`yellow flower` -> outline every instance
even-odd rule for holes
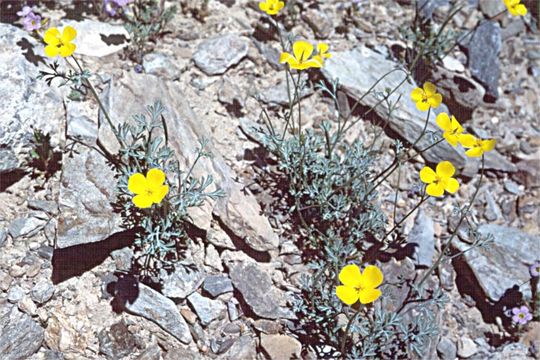
[[[322,67],[322,63],[318,57],[316,56],[310,59],[313,52],[313,45],[305,41],[301,40],[297,41],[293,44],[293,52],[294,56],[289,53],[285,52],[281,53],[280,59],[280,63],[288,63],[292,69],[304,70],[312,67],[317,68]]]
[[[437,93],[437,90],[435,85],[427,81],[422,88],[415,88],[411,93],[411,99],[416,102],[416,106],[418,110],[423,111],[427,111],[430,107],[435,109],[441,104],[442,100],[442,95]]]
[[[453,147],[457,146],[460,137],[463,132],[463,128],[452,114],[451,118],[445,113],[440,113],[436,118],[436,122],[440,128],[444,131],[443,136]]]
[[[62,57],[67,57],[72,55],[76,49],[76,45],[71,42],[75,39],[77,34],[76,30],[70,26],[66,26],[64,29],[62,35],[56,27],[49,28],[45,33],[43,37],[44,41],[47,45],[45,48],[45,54],[49,57],[55,57],[59,55]]]
[[[259,5],[260,10],[264,11],[265,12],[269,15],[277,15],[278,13],[284,6],[285,5],[283,1],[275,0],[265,0],[264,2],[260,2]]]
[[[324,59],[332,58],[332,54],[328,53],[329,46],[325,43],[318,43],[317,48],[318,54],[312,58],[316,59],[319,63],[324,64]]]
[[[527,9],[525,5],[521,4],[521,0],[504,0],[504,3],[507,8],[509,12],[512,16],[525,16],[527,13]]]
[[[140,173],[136,173],[130,176],[128,183],[128,188],[132,193],[136,194],[132,200],[135,206],[139,208],[148,208],[155,204],[159,204],[169,191],[169,186],[164,184],[166,178],[165,174],[162,170],[155,168],[148,170],[146,177]]]
[[[463,147],[470,149],[466,151],[466,155],[470,157],[478,157],[482,156],[484,152],[490,151],[494,149],[496,143],[496,139],[491,139],[485,140],[479,139],[470,134],[461,135],[459,141]]]
[[[344,285],[337,286],[336,290],[336,294],[341,301],[350,306],[359,300],[363,304],[371,303],[381,296],[382,292],[377,288],[383,281],[383,275],[381,271],[378,267],[371,265],[366,266],[362,274],[358,266],[352,264],[344,267],[339,274],[339,279]]]
[[[439,197],[443,195],[445,190],[450,193],[455,193],[459,188],[459,184],[457,180],[451,176],[455,174],[455,169],[451,162],[447,161],[442,161],[436,167],[436,171],[434,171],[428,166],[424,167],[420,172],[420,180],[428,185],[426,191],[429,196]]]

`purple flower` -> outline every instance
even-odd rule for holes
[[[540,274],[540,262],[535,262],[534,264],[529,267],[530,275],[533,277],[538,277]]]
[[[104,0],[103,3],[103,8],[105,12],[111,16],[115,16],[117,14],[116,9],[116,2],[113,1],[115,0]]]
[[[513,313],[512,319],[514,323],[522,325],[526,324],[528,321],[532,320],[532,315],[529,311],[529,309],[525,306],[521,306],[520,308],[516,307],[515,306],[512,310],[512,315]]]
[[[27,16],[23,18],[22,22],[26,31],[32,32],[41,28],[41,17],[31,12]]]
[[[21,17],[25,17],[31,13],[32,13],[32,8],[28,6],[24,6],[21,11],[17,12],[16,14]]]
[[[138,64],[136,64],[134,68],[134,71],[137,73],[142,73],[143,71],[144,70],[142,65]]]
[[[132,1],[130,0],[113,0],[119,7],[123,7],[130,3]]]

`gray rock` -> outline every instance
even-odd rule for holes
[[[278,322],[265,319],[259,319],[254,322],[253,326],[258,330],[263,333],[268,334],[277,334],[281,332],[282,331],[282,327]]]
[[[506,10],[506,8],[503,2],[501,1],[483,0],[479,0],[479,6],[481,11],[489,18],[494,16]]]
[[[221,355],[218,359],[227,360],[240,360],[238,359],[252,360],[256,359],[256,343],[255,339],[248,335],[244,335],[239,337],[236,341],[225,354]]]
[[[203,285],[203,289],[207,292],[213,297],[215,297],[224,293],[233,291],[232,281],[225,275],[209,275],[204,281]]]
[[[223,271],[223,267],[221,259],[219,253],[216,249],[212,244],[208,244],[207,249],[206,247],[206,252],[204,261],[205,265],[209,266],[221,272]]]
[[[98,334],[99,346],[99,351],[110,359],[119,359],[133,352],[136,346],[136,340],[133,334],[130,333],[125,323],[119,322],[111,326],[109,330],[104,329]]]
[[[489,359],[492,360],[523,360],[528,359],[532,360],[538,358],[538,350],[536,350],[536,357],[532,357],[527,346],[520,342],[515,343],[511,343],[501,347],[503,348],[494,353],[490,354]]]
[[[172,80],[179,79],[181,74],[185,70],[187,63],[182,66],[182,62],[178,59],[174,58],[172,61],[171,56],[166,54],[158,52],[155,52],[144,55],[143,60],[143,67],[145,72],[149,74],[155,75],[167,79]]]
[[[44,331],[30,316],[19,311],[15,308],[12,308],[11,311],[0,318],[0,353],[3,360],[21,360],[29,358],[33,354],[40,348],[44,338]]]
[[[237,304],[231,300],[227,302],[227,309],[230,321],[234,321],[238,319],[240,316],[239,312],[238,311]]]
[[[225,34],[205,40],[200,43],[193,55],[193,59],[197,67],[208,75],[216,75],[225,73],[230,67],[237,64],[247,55],[249,47],[249,39],[233,34]]]
[[[125,297],[125,307],[131,313],[145,318],[156,323],[162,328],[183,343],[188,344],[193,340],[188,326],[185,320],[181,315],[174,302],[147,286],[141,283],[135,284],[132,280],[120,279],[116,287],[124,288],[127,290],[124,295],[120,295],[120,297]],[[136,297],[128,296],[134,292],[137,292]],[[133,289],[134,283],[137,289]]]
[[[45,227],[47,221],[43,219],[30,215],[25,218],[20,218],[15,220],[9,224],[8,231],[9,235],[14,239],[22,237],[30,237],[36,234]]]
[[[2,247],[5,243],[6,242],[8,233],[6,229],[0,229],[0,247]]]
[[[54,251],[53,247],[43,244],[37,249],[37,254],[42,258],[46,260],[51,260],[53,256]]]
[[[307,10],[302,12],[302,18],[309,26],[313,31],[316,37],[320,39],[327,39],[332,33],[334,28],[332,19],[323,11],[319,9],[312,8],[308,8]]]
[[[540,237],[525,233],[517,229],[494,224],[484,224],[477,229],[481,235],[493,234],[494,241],[486,246],[465,252],[463,258],[472,271],[480,288],[492,301],[496,302],[502,297],[506,290],[529,281],[528,267],[535,262],[540,251]],[[471,246],[456,240],[454,246],[462,252]],[[531,297],[530,287],[520,287],[526,299]]]
[[[435,252],[434,224],[432,218],[427,215],[423,210],[420,209],[415,219],[414,225],[408,236],[409,240],[407,241],[410,243],[416,244],[414,257],[416,264],[423,266],[431,266]]]
[[[432,19],[433,14],[438,8],[448,6],[450,5],[449,0],[420,0],[416,2],[416,6],[419,11],[419,12],[424,19]]]
[[[120,271],[129,271],[131,268],[133,258],[134,254],[133,250],[127,247],[126,248],[115,250],[111,252],[111,257],[115,260],[116,269]]]
[[[164,357],[164,360],[203,360],[203,357],[197,352],[190,349],[177,348],[175,349],[170,349],[166,354]]]
[[[17,170],[19,167],[19,162],[13,151],[9,149],[1,148],[0,149],[0,174],[3,174],[11,172]]]
[[[486,208],[484,213],[484,217],[489,221],[491,222],[495,221],[500,218],[502,218],[502,213],[494,198],[490,191],[486,191],[484,194],[486,199]]]
[[[98,57],[108,56],[117,52],[128,46],[129,34],[124,26],[111,24],[88,19],[79,22],[75,21],[63,21],[63,25],[72,25],[77,31],[77,36],[74,42],[77,46],[75,54]]]
[[[54,293],[54,286],[49,280],[45,279],[40,279],[34,286],[31,291],[31,296],[32,300],[39,304],[43,304],[50,300]]]
[[[286,335],[282,335],[278,334],[272,335],[261,334],[261,346],[271,360],[294,359],[301,359],[301,351],[302,347],[300,342],[296,339]]]
[[[106,163],[103,157],[96,152],[79,147],[75,156],[71,157],[66,156],[63,161],[59,198],[59,205],[60,213],[58,222],[56,248],[64,248],[77,245],[101,241],[121,230],[119,216],[114,213],[111,205],[115,200],[115,190],[116,182],[113,171]]]
[[[229,272],[234,286],[241,294],[243,299],[255,314],[261,317],[270,319],[289,318],[294,318],[294,314],[288,309],[284,309],[279,305],[285,305],[285,297],[282,291],[273,286],[272,281],[268,273],[256,263],[252,262],[240,262],[230,266]]]
[[[334,53],[332,58],[327,60],[322,71],[324,76],[330,81],[339,80],[340,86],[353,100],[358,100],[363,96],[361,105],[369,107],[375,106],[380,100],[373,92],[366,96],[368,89],[387,73],[402,66],[389,60],[380,54],[366,47],[362,46],[349,51]],[[374,110],[383,120],[389,119],[388,127],[394,131],[407,141],[412,143],[416,140],[424,126],[427,114],[416,109],[415,105],[410,98],[410,92],[418,86],[414,83],[410,84],[406,80],[396,92],[389,97],[390,101],[394,102],[401,96],[400,105],[392,112],[392,116],[388,119],[388,107],[382,103]],[[426,151],[423,155],[427,161],[434,163],[444,160],[450,161],[456,166],[462,168],[466,162],[466,158],[462,149],[454,148],[445,142]],[[396,71],[386,76],[375,88],[375,92],[381,92],[388,88],[393,89],[405,79],[406,75],[402,72]],[[435,122],[435,115],[432,110],[426,130],[441,133]],[[429,136],[425,136],[417,143],[417,149],[423,149],[431,144]]]
[[[259,94],[260,100],[266,104],[273,105],[285,106],[289,104],[289,100],[287,90],[287,86],[286,81],[280,81],[277,85],[271,86],[267,88],[262,89]],[[313,94],[313,89],[310,87],[304,87],[300,92],[299,97],[302,99],[307,97]],[[307,81],[307,76],[303,76],[300,81]],[[295,90],[293,87],[292,82],[290,82],[291,92]]]
[[[460,358],[466,359],[472,356],[477,353],[478,349],[478,347],[473,340],[465,336],[461,336],[458,342],[458,346],[457,353]]]
[[[457,348],[454,342],[448,338],[446,337],[442,337],[437,346],[437,352],[441,359],[444,360],[455,360],[457,355]]]
[[[64,360],[64,357],[62,353],[58,351],[46,349],[44,352],[44,360]]]
[[[511,180],[507,180],[504,182],[504,186],[505,190],[512,194],[518,195],[519,194],[522,192],[519,187],[519,185],[515,182]]]
[[[167,109],[165,116],[169,129],[176,129],[169,132],[169,144],[176,153],[182,168],[187,168],[191,165],[186,159],[193,159],[201,139],[206,138],[211,132],[195,115],[187,102],[180,85],[176,82],[168,81],[146,74],[134,74],[130,72],[118,83],[112,82],[111,88],[103,96],[104,102],[109,109],[112,120],[125,119],[127,114],[135,114],[144,112],[143,104],[151,104],[159,98]],[[267,251],[278,247],[279,239],[264,216],[255,197],[246,193],[244,187],[235,181],[237,177],[218,152],[210,142],[205,150],[213,155],[211,159],[202,159],[192,171],[195,177],[212,175],[216,185],[225,192],[226,196],[199,208],[195,208],[190,214],[196,226],[202,229],[209,229],[214,217],[218,217],[224,227],[255,251]],[[100,131],[100,140],[114,153],[119,147],[110,129],[103,127]],[[110,218],[119,217],[108,212]]]
[[[23,290],[20,286],[17,285],[10,288],[7,295],[7,300],[12,303],[16,303],[20,301],[23,297],[25,294]]]
[[[477,28],[468,38],[463,41],[468,53],[468,66],[474,78],[486,87],[487,95],[494,99],[498,98],[498,87],[500,75],[500,62],[498,56],[501,49],[501,32],[499,24],[495,22],[483,21]]]
[[[218,92],[218,100],[222,103],[231,106],[236,106],[240,108],[245,106],[245,104],[241,91],[235,83],[231,82],[228,78],[224,78],[221,82]]]
[[[137,360],[160,360],[162,359],[161,355],[161,351],[160,347],[156,344],[151,344],[136,357]]]
[[[224,316],[226,310],[226,306],[219,300],[213,300],[205,297],[196,292],[187,297],[189,303],[197,314],[203,325],[206,326],[215,320],[219,318]]]
[[[29,152],[34,129],[39,129],[44,133],[51,134],[51,144],[54,148],[60,145],[63,134],[63,124],[65,117],[62,97],[58,88],[47,86],[45,81],[36,79],[41,67],[38,67],[38,56],[43,56],[43,46],[27,32],[10,24],[0,23],[0,68],[10,70],[3,71],[2,84],[0,88],[0,97],[2,101],[2,109],[0,133],[0,174],[14,170],[24,162]]]
[[[172,298],[184,299],[197,290],[204,280],[204,273],[198,269],[177,264],[173,273],[169,274],[162,273],[163,286],[162,293],[166,296]]]
[[[30,209],[39,210],[43,211],[51,215],[57,215],[58,213],[58,205],[56,201],[45,200],[33,199],[28,199],[28,206]]]

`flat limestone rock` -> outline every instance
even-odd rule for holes
[[[482,291],[494,302],[498,301],[508,289],[529,281],[530,277],[528,267],[537,261],[540,250],[540,237],[536,235],[531,235],[514,228],[493,224],[484,224],[477,229],[481,235],[493,234],[494,241],[485,247],[476,248],[465,252],[463,258],[472,271]],[[452,244],[462,252],[471,246],[460,241],[456,241]],[[530,286],[522,286],[521,290],[526,298],[531,298]]]

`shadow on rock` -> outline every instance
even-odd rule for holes
[[[135,232],[131,229],[114,234],[103,241],[87,244],[83,244],[61,249],[55,249],[52,260],[53,269],[52,278],[53,283],[57,284],[75,276],[78,276],[100,264],[109,256],[112,251],[131,245],[133,243]]]

